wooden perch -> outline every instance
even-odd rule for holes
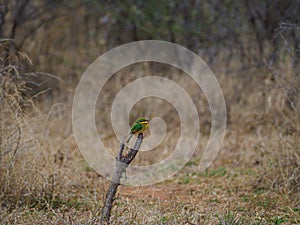
[[[133,148],[129,151],[127,155],[122,155],[125,146],[124,141],[121,143],[119,152],[117,157],[116,158],[116,168],[109,188],[107,192],[106,197],[105,203],[102,211],[101,222],[105,222],[105,223],[109,224],[110,214],[111,216],[111,210],[117,189],[120,184],[120,181],[123,173],[127,171],[125,170],[135,157],[136,156],[141,145],[143,140],[143,133],[140,133],[137,139]]]

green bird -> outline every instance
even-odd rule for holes
[[[143,133],[147,128],[148,130],[149,124],[149,120],[145,118],[141,117],[142,118],[138,118],[132,126],[130,130],[129,135],[130,135],[127,141],[127,143],[128,143],[132,136],[135,134]]]

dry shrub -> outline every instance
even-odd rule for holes
[[[299,134],[295,134],[287,136],[277,135],[275,134],[271,141],[268,142],[267,145],[263,146],[262,151],[263,154],[266,159],[264,166],[264,171],[262,171],[262,175],[260,181],[264,185],[272,190],[282,193],[297,197],[299,201],[300,185],[300,157],[299,138]]]
[[[299,89],[300,81],[299,72],[292,60],[285,63],[276,70],[272,70],[272,82],[269,82],[273,88],[268,90],[267,101],[267,109],[265,113],[266,122],[270,125],[268,130],[268,134],[260,140],[261,152],[263,163],[261,169],[260,177],[257,183],[258,186],[290,196],[290,199],[299,203],[300,199],[300,115],[300,93]]]
[[[39,162],[36,158],[32,158],[34,149],[37,144],[35,138],[27,134],[29,129],[30,131],[24,111],[25,110],[24,105],[27,104],[28,108],[31,103],[31,101],[22,94],[25,89],[25,84],[21,78],[20,69],[19,65],[21,60],[19,52],[8,52],[7,49],[11,49],[10,40],[0,42],[2,49],[1,67],[1,119],[1,131],[0,136],[1,140],[0,153],[0,171],[1,175],[0,182],[2,205],[8,203],[16,204],[23,200],[25,196],[30,196],[36,188],[32,187],[37,183],[37,176],[31,172],[36,171],[36,166],[35,162]],[[26,160],[29,156],[32,160]],[[9,60],[14,58],[14,61]]]
[[[0,108],[1,112],[0,117],[0,193],[1,205],[8,209],[14,208],[20,205],[28,205],[31,207],[38,205],[40,207],[51,207],[52,202],[58,195],[59,184],[62,179],[62,173],[59,169],[59,164],[54,161],[56,150],[45,138],[44,134],[41,131],[44,125],[44,116],[36,109],[32,100],[24,94],[27,88],[23,78],[22,68],[24,63],[29,60],[26,55],[12,48],[13,44],[12,40],[1,40],[0,45],[1,54],[0,63]]]

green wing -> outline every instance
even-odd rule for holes
[[[133,133],[133,134],[141,130],[142,130],[143,126],[144,125],[138,124],[134,124],[131,128],[131,133]]]

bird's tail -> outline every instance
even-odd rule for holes
[[[127,138],[126,144],[128,144],[133,135],[133,133],[131,131],[129,134],[128,140]]]

